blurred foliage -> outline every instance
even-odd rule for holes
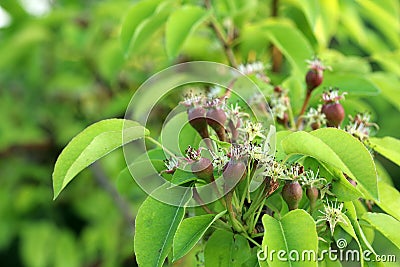
[[[176,63],[195,60],[208,60],[227,63],[221,43],[207,24],[175,32],[176,23],[167,23],[170,14],[179,7],[184,4],[201,5],[199,1],[190,0],[176,1],[147,1],[156,3],[158,8],[143,15],[134,28],[134,18],[127,33],[120,36],[121,28],[126,28],[135,3],[127,0],[111,0],[93,1],[61,0],[53,2],[48,12],[40,16],[33,15],[17,0],[1,0],[0,7],[12,18],[9,24],[0,29],[0,261],[3,266],[43,267],[48,266],[134,266],[133,245],[133,223],[123,211],[122,203],[129,203],[130,216],[134,215],[146,195],[126,177],[117,178],[126,164],[119,150],[114,152],[95,166],[79,174],[83,179],[73,183],[56,201],[52,203],[51,174],[56,157],[71,138],[91,123],[108,117],[122,117],[132,94],[149,76],[166,67]],[[292,64],[301,65],[304,59],[300,57],[294,58],[300,41],[333,67],[332,78],[340,77],[346,86],[356,76],[378,90],[381,94],[349,94],[347,111],[363,111],[369,109],[380,126],[378,136],[400,137],[398,116],[400,107],[400,4],[397,0],[371,1],[329,0],[271,0],[267,1],[247,0],[212,1],[215,16],[223,30],[234,36],[232,46],[236,58],[239,63],[258,61],[272,64],[268,73],[274,83],[297,85],[302,81],[304,73],[292,73]],[[398,189],[400,178],[398,170],[383,158],[381,160]],[[271,43],[279,47],[284,56],[281,62],[271,52]],[[195,9],[190,11],[200,20],[206,15]],[[299,96],[295,109],[300,107],[302,100]],[[178,38],[179,43],[170,42],[170,38]],[[115,195],[117,188],[123,198]],[[297,91],[305,90],[299,85]]]

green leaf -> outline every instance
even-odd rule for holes
[[[172,8],[169,0],[158,5],[152,14],[148,16],[135,27],[132,32],[129,41],[124,41],[127,46],[123,48],[125,52],[126,57],[131,54],[136,54],[150,42],[152,37],[158,30],[162,29],[167,20]],[[123,40],[128,39],[124,36],[129,34],[124,34]]]
[[[307,67],[305,60],[310,59],[314,53],[312,48],[308,41],[301,32],[297,29],[291,24],[281,20],[275,20],[271,19],[264,23],[261,28],[262,32],[266,34],[271,42],[282,52],[291,64],[294,71],[297,75],[303,75],[306,73]],[[295,42],[292,40],[296,40]]]
[[[184,155],[185,151],[190,144],[193,147],[197,147],[202,139],[198,133],[188,122],[188,116],[186,112],[182,112],[177,114],[170,119],[166,122],[161,133],[161,141],[164,146],[171,151],[177,155]]]
[[[374,150],[383,156],[400,166],[400,140],[397,139],[392,137],[377,138],[371,137],[370,139],[369,137],[369,142],[373,150]]]
[[[292,133],[291,131],[280,131],[276,133],[276,155],[275,153],[276,160],[284,160],[287,155],[286,155],[284,150],[282,147],[282,140],[284,139]]]
[[[393,105],[399,110],[400,110],[400,79],[393,74],[392,73],[374,72],[375,73],[369,75],[369,78],[381,91],[384,98]],[[385,61],[388,57],[382,57]],[[399,69],[398,74],[400,77],[400,71]]]
[[[184,216],[185,210],[184,208],[165,204],[154,199],[149,196],[143,203],[140,208],[137,215],[135,224],[136,226],[134,244],[134,249],[139,266],[148,267],[158,267],[162,266],[172,246],[174,236]]]
[[[363,215],[362,219],[367,221],[368,222],[375,228],[379,231],[394,244],[400,249],[400,236],[398,233],[398,229],[400,229],[400,222],[392,217],[386,214],[380,213],[374,213],[368,212]]]
[[[399,19],[398,15],[392,14],[393,8],[386,8],[382,4],[375,1],[369,0],[357,0],[356,2],[362,7],[361,12],[365,15],[365,19],[366,19],[379,30],[380,30],[387,39],[390,42],[397,47],[400,47],[400,39],[398,38],[400,31],[399,22],[398,24]]]
[[[210,214],[198,216],[190,218],[183,220],[176,233],[174,238],[173,245],[173,262],[181,258],[189,252],[196,244],[202,237],[215,220],[219,219],[226,211],[224,211],[216,215]]]
[[[380,198],[378,202],[376,202],[379,207],[386,212],[395,218],[400,221],[400,194],[398,190],[382,181],[379,181],[378,184]]]
[[[360,184],[378,201],[379,197],[377,183],[377,174],[373,158],[365,146],[356,138],[344,131],[334,128],[324,128],[312,132],[312,134],[320,139],[332,149],[340,158],[350,171],[349,176],[354,179]]]
[[[363,197],[363,194],[347,180],[341,172],[336,172],[338,173],[334,176],[340,179],[332,181],[332,193],[334,193],[338,200],[339,201],[350,201],[355,200],[361,197]]]
[[[329,1],[318,1],[320,6],[318,11],[319,15],[317,18],[316,24],[314,30],[314,34],[318,41],[319,47],[324,49],[327,47],[330,40],[332,36],[336,33],[338,25],[338,21],[340,14],[340,9],[339,0],[331,0]]]
[[[240,267],[251,255],[250,247],[247,240],[243,236],[239,235],[235,235],[231,232],[223,231],[225,230],[216,230],[211,236],[208,241],[206,245],[204,253],[205,259],[205,267]]]
[[[176,169],[172,177],[171,182],[172,183],[176,185],[181,185],[191,181],[196,181],[197,179],[193,174],[193,173],[189,171],[185,171],[180,169]]]
[[[131,141],[142,138],[148,134],[148,130],[141,126],[137,122],[121,119],[111,119],[98,122],[88,127],[71,140],[60,154],[55,164],[53,176],[54,200],[71,180],[81,171],[97,160],[101,158],[117,148]]]
[[[318,237],[314,220],[306,211],[299,209],[288,213],[279,220],[276,219],[268,215],[263,216],[262,220],[265,230],[262,245],[268,266],[272,267],[277,266],[281,267],[284,266],[318,266],[316,260],[313,261],[313,257],[318,258]],[[286,252],[285,257],[288,261],[279,261],[274,254],[272,259],[269,254],[272,250],[278,251],[282,250]],[[316,252],[314,255],[311,254],[311,261],[307,261],[307,254],[305,258],[305,261],[301,260],[302,252],[307,250]],[[298,256],[300,258],[295,260],[292,258]],[[298,255],[297,255],[291,251],[297,251]]]
[[[338,201],[349,201],[357,199],[364,195],[346,179],[341,171],[335,167],[329,166],[311,157],[306,157],[303,162],[303,165],[306,169],[311,168],[315,172],[319,171],[319,176],[324,178],[328,181],[332,183],[332,187],[331,192],[334,193]]]
[[[185,6],[172,13],[168,19],[166,26],[166,49],[168,56],[172,58],[176,57],[189,35],[207,18],[207,14],[206,10],[200,7],[196,6]]]
[[[141,24],[136,31],[134,36],[130,47],[130,51],[134,54],[141,52],[152,39],[151,37],[159,30],[163,28],[163,26],[166,22],[167,18],[170,14],[170,10],[166,9],[161,11],[150,18]]]
[[[354,179],[360,184],[376,199],[378,199],[377,176],[375,166],[372,157],[364,145],[351,135],[341,130],[333,128],[323,128],[310,133],[302,132],[297,132],[290,135],[282,141],[282,146],[287,154],[300,154],[313,157],[322,162],[327,163],[341,170]]]
[[[328,87],[338,87],[341,92],[347,92],[353,95],[377,95],[380,91],[378,87],[365,76],[361,74],[352,73],[332,72],[326,71],[324,77],[324,81],[315,92],[321,92]]]
[[[131,45],[133,36],[139,25],[154,13],[157,7],[161,0],[144,0],[146,1],[141,1],[135,4],[128,12],[122,24],[121,32],[120,37],[121,43],[123,50],[127,53]]]
[[[290,1],[287,1],[292,3],[303,12],[311,29],[315,29],[314,28],[317,18],[319,10],[319,1],[315,0],[288,0]]]
[[[363,251],[367,250],[372,253],[369,257],[373,260],[375,260],[376,256],[376,254],[370,243],[368,241],[358,221],[360,219],[358,219],[356,211],[355,206],[352,202],[344,202],[344,210],[346,211],[346,215],[347,217],[350,221],[355,233],[356,233],[359,242],[357,242]],[[365,262],[363,259],[361,262],[361,266],[365,266]],[[380,266],[379,263],[378,266]],[[359,200],[354,200],[357,201]]]

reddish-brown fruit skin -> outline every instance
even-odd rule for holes
[[[307,197],[310,201],[310,202],[314,202],[313,203],[318,199],[319,195],[319,190],[315,187],[311,186],[313,187],[309,187],[306,189],[306,193]]]
[[[328,104],[324,104],[321,110],[322,113],[325,114],[327,121],[327,126],[332,127],[339,127],[343,120],[345,116],[345,112],[343,106],[339,103],[326,103]]]
[[[298,208],[298,205],[303,195],[303,191],[301,185],[296,181],[292,181],[294,182],[287,182],[284,186],[282,190],[282,196],[289,208],[289,210],[293,210]]]
[[[218,109],[211,109],[207,112],[206,116],[208,124],[214,128],[213,125],[223,126],[221,127],[223,127],[227,119],[226,113],[222,109],[216,108]]]
[[[197,178],[202,179],[209,183],[213,178],[213,168],[211,160],[207,158],[200,158],[199,160],[192,163],[191,168],[191,169],[193,173]]]
[[[207,124],[206,117],[205,118],[206,111],[204,108],[200,107],[196,107],[188,110],[188,120],[192,127],[198,131],[202,138],[207,138],[209,137],[207,128]]]
[[[315,122],[311,124],[311,128],[314,130],[316,130],[320,128],[321,126],[321,124],[317,122]]]
[[[347,179],[350,183],[351,184],[355,187],[357,186],[357,182],[350,178],[347,178]]]
[[[210,109],[206,114],[206,118],[208,125],[209,125],[214,129],[218,136],[221,141],[225,141],[225,130],[224,125],[227,119],[226,113],[222,109],[216,108],[218,109]]]
[[[275,86],[274,88],[274,92],[280,94],[284,91],[283,90],[280,86]]]
[[[308,71],[306,75],[306,81],[307,87],[309,91],[313,90],[320,85],[323,81],[323,72],[322,70],[318,70],[312,69]]]
[[[225,184],[226,188],[231,189],[240,181],[243,180],[246,174],[246,166],[243,162],[239,161],[231,160],[226,165],[224,169],[223,176],[225,180]]]

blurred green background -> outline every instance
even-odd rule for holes
[[[52,186],[51,175],[56,158],[68,141],[87,126],[102,119],[123,116],[128,103],[136,88],[152,74],[172,64],[193,60],[209,60],[227,63],[220,44],[208,27],[199,28],[186,41],[179,58],[168,58],[163,47],[163,25],[152,32],[143,48],[125,58],[119,40],[122,22],[128,11],[136,1],[114,0],[53,0],[0,0],[0,237],[0,266],[46,267],[97,266],[135,266],[133,250],[133,220],[139,206],[145,195],[131,180],[117,178],[126,164],[120,150],[113,153],[80,174],[78,181],[72,182],[56,201],[52,201]],[[233,47],[239,63],[258,59],[267,63],[271,61],[270,45],[250,25],[274,14],[274,4],[280,2],[275,11],[294,26],[321,55],[336,62],[336,66],[343,71],[368,75],[376,71],[384,71],[380,84],[381,94],[373,97],[367,96],[351,100],[347,106],[368,107],[381,128],[377,135],[399,137],[400,75],[399,1],[382,0],[376,9],[376,1],[317,1],[309,1],[320,4],[320,10],[313,11],[310,5],[304,6],[305,1],[217,1],[216,7],[220,21],[234,21],[241,36]],[[399,190],[399,168],[383,158],[379,157]],[[289,76],[289,66],[284,61],[281,69],[270,74],[274,81],[282,81]],[[310,11],[319,15],[323,26],[311,28],[307,21]],[[200,1],[175,1],[177,6],[188,2],[199,5]],[[235,10],[229,5],[234,2]]]

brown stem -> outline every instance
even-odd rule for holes
[[[109,194],[119,210],[122,214],[125,220],[130,226],[134,227],[134,216],[133,218],[132,213],[130,210],[129,204],[121,197],[117,190],[110,182],[110,180],[106,175],[103,169],[99,163],[96,162],[92,164],[91,168],[93,172],[95,180],[99,185],[102,188]]]
[[[212,28],[221,44],[223,47],[226,56],[229,63],[232,67],[237,68],[238,66],[237,62],[232,49],[231,48],[231,41],[228,41],[226,37],[224,35],[218,24],[218,23],[215,18],[212,17],[210,23],[211,28]],[[210,0],[204,0],[205,7],[209,10],[211,10],[212,6]]]
[[[298,118],[296,125],[297,128],[299,128],[303,120],[302,116],[305,112],[308,106],[311,96],[312,91],[311,90],[307,90],[306,96],[302,107],[300,112]]]
[[[283,58],[281,51],[274,45],[273,44],[271,48],[272,60],[272,71],[278,73],[276,72],[280,72],[282,64]],[[273,0],[271,4],[271,16],[274,17],[278,17],[279,1],[280,0]]]
[[[210,214],[215,214],[215,213],[211,211],[201,198],[196,188],[197,187],[193,187],[193,196],[194,198],[203,209],[204,211]]]

